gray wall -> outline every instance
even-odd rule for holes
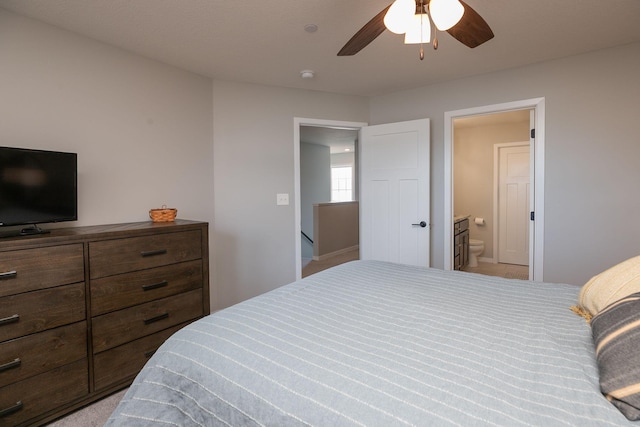
[[[640,144],[636,127],[640,87],[637,77],[640,73],[640,42],[620,47],[416,89],[372,98],[370,123],[377,124],[428,117],[432,119],[431,147],[432,171],[431,206],[432,224],[432,266],[442,268],[444,263],[443,251],[444,153],[444,112],[539,97],[546,98],[545,213],[544,280],[581,285],[593,275],[618,262],[640,253],[640,199],[637,195],[640,181]]]
[[[368,120],[368,98],[238,83],[214,80],[214,153],[215,235],[211,244],[216,260],[214,277],[218,288],[218,307],[224,307],[254,296],[295,280],[295,267],[300,255],[295,253],[294,202],[294,162],[293,153],[294,117],[361,122]],[[290,193],[290,206],[276,206],[276,193]]]
[[[149,209],[165,205],[177,208],[179,217],[210,222],[211,309],[227,306],[294,280],[296,261],[294,233],[293,166],[293,117],[303,117],[364,122],[369,118],[367,98],[216,81],[148,59],[0,9],[0,145],[78,152],[79,163],[79,222],[61,225],[86,225],[148,220]],[[289,193],[291,205],[276,206],[276,193]]]
[[[213,208],[210,186],[213,176],[213,118],[212,83],[210,79],[157,62],[0,9],[0,145],[8,146],[76,152],[78,156],[78,222],[44,226],[90,225],[149,220],[148,210],[166,205],[178,209],[178,217],[182,218],[211,221]]]
[[[149,209],[164,204],[179,208],[179,217],[207,220],[211,223],[212,308],[224,307],[290,282],[295,279],[294,199],[289,206],[276,206],[276,193],[293,193],[293,117],[333,120],[382,123],[430,117],[432,125],[432,266],[443,267],[443,112],[538,97],[546,97],[546,188],[545,280],[580,284],[594,274],[619,261],[640,253],[640,198],[636,197],[640,173],[640,145],[635,127],[640,87],[640,43],[392,94],[369,98],[228,82],[208,79],[0,10],[0,142],[4,145],[75,151],[79,154],[80,225],[145,220]]]

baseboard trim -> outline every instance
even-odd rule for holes
[[[313,260],[316,261],[323,261],[330,258],[349,252],[356,250],[359,250],[359,245],[354,246],[342,249],[332,252],[318,256],[313,255]]]

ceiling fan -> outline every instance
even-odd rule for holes
[[[433,23],[438,30],[445,31],[462,43],[470,48],[474,48],[493,38],[494,34],[484,19],[472,8],[462,0],[396,0],[375,16],[356,33],[344,46],[338,53],[338,56],[349,56],[354,55],[364,48],[387,29],[398,34],[405,33],[405,43],[431,43],[430,38],[431,24]],[[436,50],[438,46],[437,34],[434,34],[433,46]],[[420,56],[423,60],[423,52],[421,48]],[[408,28],[413,25],[413,32]]]

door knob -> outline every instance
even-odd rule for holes
[[[415,223],[410,225],[415,226],[419,226],[423,228],[425,228],[427,225],[428,224],[424,221],[419,222],[421,223]]]

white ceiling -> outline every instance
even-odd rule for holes
[[[336,53],[357,30],[391,2],[391,0],[29,0],[0,0],[1,7],[202,75],[220,79],[367,96],[386,93],[487,72],[509,68],[623,44],[640,41],[640,0],[466,0],[492,27],[496,38],[475,49],[467,48],[445,33],[441,33],[439,50],[427,49],[424,62],[419,60],[417,46],[403,45],[402,38],[387,31],[357,55],[350,57],[337,57]],[[316,72],[315,79],[301,79],[299,72],[308,68]],[[318,25],[318,32],[306,33],[303,27],[311,23]]]
[[[300,141],[306,143],[318,144],[330,147],[330,154],[344,153],[349,151],[354,153],[359,134],[358,130],[350,129],[313,126],[300,126]]]

